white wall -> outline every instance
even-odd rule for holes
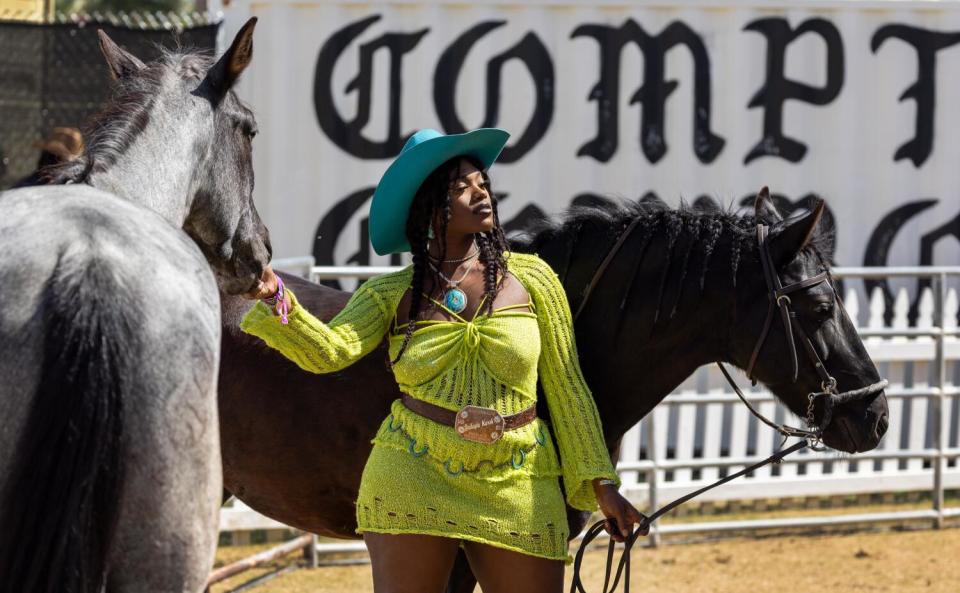
[[[376,144],[388,138],[391,122],[403,137],[424,126],[444,130],[434,96],[434,78],[441,56],[470,30],[487,22],[492,28],[469,49],[452,93],[456,114],[468,129],[484,124],[489,62],[525,38],[544,49],[553,69],[553,98],[548,129],[517,162],[496,164],[491,171],[496,191],[510,194],[501,204],[501,219],[508,222],[532,205],[549,214],[559,213],[576,195],[588,192],[635,198],[651,190],[672,204],[706,195],[727,205],[767,185],[793,202],[810,193],[825,197],[839,224],[838,264],[919,265],[921,237],[941,229],[954,232],[935,242],[929,264],[960,264],[960,109],[960,6],[955,2],[748,2],[496,1],[451,2],[235,0],[227,9],[226,41],[250,14],[259,16],[253,64],[241,83],[240,93],[255,109],[262,134],[255,139],[256,204],[272,232],[277,257],[317,254],[319,263],[391,263],[360,244],[368,206],[362,192],[372,190],[392,158],[351,155],[320,127],[314,101],[315,90],[329,89],[334,103],[323,111],[352,121],[360,107],[357,90],[346,91],[351,80],[370,81],[369,119],[358,128],[358,136]],[[694,148],[694,62],[690,48],[681,44],[665,52],[665,78],[679,85],[665,101],[664,134],[667,150],[657,162],[645,155],[638,140],[643,113],[639,104],[629,104],[653,61],[630,42],[621,53],[619,94],[610,99],[619,111],[618,140],[607,161],[577,152],[598,134],[598,103],[589,98],[602,73],[597,39],[573,33],[585,25],[617,30],[631,20],[652,36],[672,25],[688,27],[702,44],[710,66],[700,72],[711,97],[703,112],[723,144],[714,158],[698,158]],[[760,19],[782,20],[791,30],[819,18],[826,33],[836,32],[844,52],[829,54],[824,37],[809,32],[785,46],[785,78],[816,88],[827,84],[828,62],[843,69],[842,80],[820,106],[799,99],[786,99],[782,109],[782,133],[806,145],[804,158],[793,161],[770,155],[744,161],[763,136],[765,108],[747,106],[767,81],[768,38],[745,28]],[[519,137],[534,114],[536,86],[523,62],[511,58],[503,66],[499,116],[492,122]],[[942,41],[944,48],[925,57],[933,81],[919,94],[933,98],[932,110],[900,96],[918,80],[919,52],[901,38],[889,38],[871,50],[879,30],[890,24],[915,28],[931,42]],[[413,47],[399,60],[399,88],[390,86],[390,51],[383,46],[373,51],[368,79],[360,67],[362,46],[382,41],[387,33],[405,37]],[[331,59],[332,78],[315,78],[319,52],[346,26],[379,17]],[[918,134],[917,112],[930,113],[929,151],[914,151],[915,160],[894,157],[898,150]],[[391,87],[397,91],[400,118],[390,122]],[[314,250],[319,223],[328,219],[319,250]],[[356,191],[362,196],[349,208],[342,201]],[[441,89],[452,88],[449,77],[441,77]],[[891,214],[913,203],[913,213]]]

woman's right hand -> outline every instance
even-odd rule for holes
[[[245,297],[251,299],[263,299],[273,297],[276,293],[278,289],[277,277],[271,266],[267,265],[264,269],[262,274],[255,288],[243,295]]]
[[[263,299],[270,298],[276,295],[279,287],[278,277],[269,265],[264,270],[257,286],[249,292],[244,294],[245,297],[252,299]],[[289,311],[291,307],[291,302],[290,297],[285,290],[283,302],[278,302],[272,306],[274,315],[282,315],[282,305],[285,305],[285,310]]]

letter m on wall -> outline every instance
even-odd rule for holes
[[[579,148],[578,156],[590,156],[601,162],[607,162],[617,150],[619,117],[620,69],[622,51],[628,44],[635,43],[642,52],[644,63],[643,85],[631,97],[630,104],[640,103],[642,108],[640,142],[644,154],[651,163],[657,163],[667,152],[664,130],[666,100],[677,87],[679,82],[665,79],[665,54],[676,45],[685,45],[692,55],[694,68],[694,128],[693,149],[701,163],[711,163],[723,148],[725,141],[710,130],[711,85],[709,57],[702,39],[686,24],[675,20],[656,36],[649,35],[633,19],[628,19],[620,28],[604,25],[588,24],[577,27],[570,37],[590,37],[596,40],[599,50],[600,78],[590,92],[589,100],[597,102],[597,136]]]

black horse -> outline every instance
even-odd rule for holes
[[[575,325],[581,365],[599,409],[609,451],[616,456],[622,435],[700,366],[719,360],[746,369],[760,335],[767,333],[752,373],[800,418],[807,418],[808,394],[821,391],[821,377],[806,356],[798,357],[797,379],[793,381],[787,330],[775,323],[764,333],[769,298],[755,228],[759,221],[773,226],[767,245],[776,273],[784,285],[827,272],[834,248],[832,230],[821,225],[823,203],[800,217],[783,220],[764,191],[757,197],[753,215],[741,216],[721,210],[673,209],[658,201],[616,202],[600,199],[570,209],[561,222],[545,221],[512,244],[516,251],[539,253],[561,276],[573,311],[581,309],[586,288],[592,287]],[[387,367],[385,346],[343,371],[326,375],[310,375],[236,327],[250,303],[225,297],[223,347],[219,395],[225,487],[252,508],[281,521],[309,531],[342,538],[356,538],[353,505],[372,436],[399,391]],[[877,383],[879,376],[856,331],[828,283],[819,283],[790,294],[799,321],[842,392]],[[837,405],[823,430],[823,443],[845,452],[867,451],[877,446],[887,427],[887,401],[881,391]],[[350,295],[284,275],[302,303],[327,321],[341,309]],[[462,555],[451,579],[450,591],[472,591],[475,581]],[[570,534],[580,533],[589,516],[570,510]],[[598,279],[595,272],[616,246],[616,251]]]

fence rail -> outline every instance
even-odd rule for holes
[[[944,508],[944,490],[960,488],[960,333],[957,326],[958,294],[949,281],[960,279],[959,267],[834,268],[833,275],[845,279],[910,278],[931,280],[920,292],[915,323],[908,323],[910,300],[905,286],[898,289],[889,312],[879,287],[867,295],[847,285],[843,304],[857,324],[869,354],[890,384],[886,391],[891,421],[886,435],[875,450],[851,456],[828,452],[802,451],[778,466],[764,468],[704,495],[702,501],[917,491],[931,492],[932,509],[923,510],[754,521],[708,522],[655,526],[651,540],[655,544],[661,534],[795,526],[813,526],[906,520],[928,520],[939,528],[947,517],[960,516],[960,508]],[[685,381],[642,421],[626,432],[617,466],[623,481],[623,493],[636,503],[657,507],[658,502],[675,498],[772,454],[780,438],[753,418],[728,387],[715,366],[705,366]],[[396,267],[314,266],[311,257],[277,261],[274,266],[317,280],[335,278],[363,278],[400,269]],[[762,413],[778,421],[798,420],[760,386],[748,389],[745,395]],[[223,528],[258,524],[247,517],[256,514],[241,505],[236,509],[224,509],[221,524]],[[319,551],[344,550],[343,545],[321,545]],[[266,519],[262,528],[279,524]],[[362,543],[349,545],[349,549],[362,549]]]

